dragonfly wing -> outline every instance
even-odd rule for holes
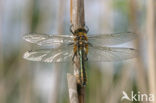
[[[45,49],[41,50],[42,49],[38,50],[33,50],[25,52],[23,56],[24,59],[32,61],[42,61],[43,57],[45,57],[49,52],[50,54],[50,49]]]
[[[52,48],[55,48],[61,46],[63,44],[69,44],[73,43],[73,36],[71,35],[53,35],[43,34],[31,33],[33,34],[28,34],[24,36],[23,35],[24,40],[26,40],[28,42],[36,44],[42,46],[48,46]]]
[[[53,49],[46,49],[40,50],[42,49],[36,50],[34,50],[26,52],[23,57],[28,60],[32,61],[36,61],[51,62],[67,62],[72,61],[72,53],[73,55],[72,50],[72,46],[68,46],[64,47],[60,47],[56,49],[52,48]]]
[[[89,46],[88,59],[90,61],[106,62],[117,61],[129,59],[134,58],[136,55],[136,50],[132,48],[127,48],[111,47],[105,47],[93,46]]]
[[[69,46],[67,47],[68,46],[61,48],[54,51],[54,50],[47,54],[43,59],[44,62],[72,62],[73,50],[73,46]]]
[[[88,36],[88,39],[89,43],[96,45],[104,46],[105,45],[115,45],[127,42],[133,40],[135,37],[136,39],[136,34],[129,32],[124,32],[126,33],[122,33],[110,34],[105,34],[90,36]]]

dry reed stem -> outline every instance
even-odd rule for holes
[[[72,29],[73,31],[78,29],[79,28],[84,28],[85,24],[84,13],[84,0],[71,0],[70,3],[71,3],[70,6],[71,6],[70,9],[70,13],[71,19],[70,19],[72,26],[73,24]],[[77,85],[77,88],[74,88],[73,92],[74,91],[78,91],[74,93],[78,93],[77,96],[78,94],[78,103],[84,103],[84,97],[85,91],[85,87],[80,85],[79,82],[79,76],[80,68],[80,64],[78,60],[79,59],[75,59],[75,63],[73,63],[74,69],[74,76],[70,76],[73,77],[73,79],[70,80],[71,81],[67,80],[71,83],[68,83],[68,87],[70,87],[70,85]],[[76,103],[77,101],[73,101],[73,98],[70,98],[71,103]],[[74,78],[76,78],[76,82],[72,81],[73,80],[74,80]],[[67,79],[69,79],[68,77]],[[72,92],[68,92],[70,93]],[[68,94],[70,95],[72,94]],[[75,98],[74,100],[76,100]]]
[[[53,91],[51,97],[49,101],[49,103],[57,103],[58,102],[58,98],[60,89],[59,90],[60,85],[61,71],[59,67],[59,64],[55,64],[54,67],[54,73],[56,74],[55,77],[55,84],[53,84]],[[59,11],[57,16],[58,20],[57,18],[58,25],[57,28],[58,34],[63,34],[63,30],[64,24],[63,26],[64,13],[64,9],[66,0],[59,0]]]
[[[24,51],[25,51],[25,46],[22,46],[20,49],[20,50],[18,58],[19,66],[16,70],[17,71],[16,73],[13,68],[13,71],[9,71],[9,73],[10,79],[14,72],[14,75],[19,74],[18,80],[16,81],[19,81],[19,92],[20,96],[19,97],[19,102],[28,103],[34,102],[37,100],[35,100],[33,95],[32,94],[32,75],[29,68],[30,64],[25,62],[25,60],[24,59],[20,60],[22,56]],[[32,17],[34,12],[32,10],[34,6],[35,1],[33,0],[28,0],[27,5],[29,5],[29,7],[27,7],[24,9],[25,13],[22,13],[22,18],[21,16],[22,21],[27,21],[28,19],[28,22],[26,22],[28,32],[30,29],[31,31],[32,25]],[[9,84],[12,84],[12,90],[15,86],[15,83],[17,82],[13,81],[15,82],[11,81],[13,82]],[[21,27],[21,31],[25,31],[25,27]],[[10,89],[9,91],[11,91]]]
[[[2,44],[3,40],[2,37],[3,39],[2,30],[2,18],[3,12],[5,8],[3,7],[4,5],[4,1],[2,0],[0,2],[0,16],[1,14],[0,19],[0,103],[6,103],[7,99],[7,95],[6,91],[7,91],[5,78],[4,77],[4,69],[5,71],[4,67],[3,52],[3,42]]]
[[[79,103],[78,100],[79,102],[78,97],[77,88],[77,84],[75,76],[70,74],[67,74],[68,86],[69,95],[70,103]]]
[[[122,72],[121,75],[120,79],[121,78],[119,81],[118,81],[116,86],[115,87],[111,86],[108,96],[108,99],[107,97],[105,102],[108,103],[116,103],[116,101],[120,101],[122,103],[122,102],[125,103],[122,101],[121,100],[121,95],[118,94],[122,94],[123,91],[127,90],[127,87],[129,89],[132,83],[131,79],[130,81],[131,69],[125,69],[126,64],[125,66],[124,64],[124,68],[123,66],[124,69],[120,72]]]
[[[143,35],[140,33],[139,28],[137,24],[137,14],[136,16],[137,12],[138,5],[137,1],[133,0],[131,0],[130,3],[130,11],[131,23],[135,33],[136,33],[137,37],[135,43],[134,43],[137,49],[138,53],[137,61],[136,66],[137,70],[136,68],[136,77],[137,83],[139,90],[140,91],[144,93],[147,93],[147,86],[146,79],[147,81],[146,74],[146,73],[144,65],[142,58],[141,51],[142,53],[141,47],[142,43],[141,45],[142,37]]]
[[[154,34],[154,0],[148,0],[147,3],[147,34],[148,50],[148,73],[149,85],[150,93],[154,93],[156,97],[156,76],[155,78],[156,73],[155,68],[156,70],[155,65],[155,61],[156,63],[155,58],[155,49],[154,51],[155,46],[154,43],[155,45],[154,37],[155,39]]]

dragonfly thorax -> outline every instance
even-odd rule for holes
[[[78,32],[74,39],[75,43],[79,46],[82,46],[87,44],[88,42],[87,34],[83,32]]]
[[[76,56],[78,52],[79,53],[81,51],[85,52],[84,53],[84,60],[88,60],[85,58],[87,58],[88,50],[88,41],[87,34],[83,32],[78,32],[74,39],[75,43],[74,41],[74,53]]]
[[[82,46],[88,43],[87,32],[85,28],[78,28],[78,29],[73,32],[72,32],[75,37],[74,40],[76,45],[77,43],[77,46]]]

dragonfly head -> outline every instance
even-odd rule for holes
[[[88,39],[86,33],[79,32],[76,37],[75,40],[76,38],[76,42],[77,41],[81,44],[82,43],[86,43]]]
[[[83,33],[87,34],[87,30],[84,28],[79,28],[73,32],[73,35],[77,36],[79,33]]]

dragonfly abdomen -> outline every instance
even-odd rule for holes
[[[82,48],[79,52],[80,58],[80,78],[82,85],[86,85],[87,80],[85,66],[85,61],[86,61],[84,57],[86,56],[84,56],[85,54],[84,50]]]

